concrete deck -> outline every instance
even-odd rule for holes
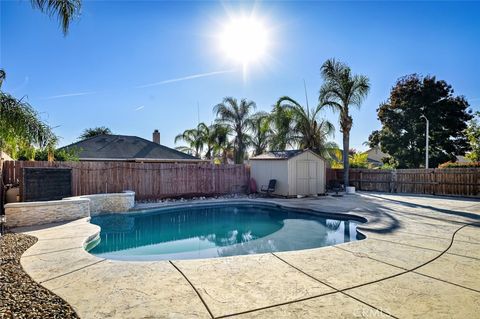
[[[32,278],[69,302],[82,318],[221,318],[228,317],[251,318],[326,318],[330,317],[459,318],[478,318],[480,311],[480,200],[363,193],[340,198],[322,197],[315,199],[281,199],[269,200],[289,206],[315,209],[324,212],[364,216],[369,221],[358,228],[368,239],[323,248],[281,253],[240,256],[212,259],[150,262],[128,262],[107,260],[95,257],[84,250],[84,243],[99,232],[99,228],[85,219],[41,229],[18,229],[39,238],[38,242],[24,253],[21,260],[22,266]]]

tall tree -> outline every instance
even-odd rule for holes
[[[0,150],[5,150],[13,156],[22,149],[30,149],[33,158],[35,148],[43,148],[56,143],[58,139],[48,124],[41,120],[39,114],[26,102],[22,99],[17,99],[9,94],[2,91],[0,86]],[[0,80],[5,79],[5,72],[0,69]]]
[[[51,17],[58,17],[59,23],[65,36],[68,32],[69,26],[72,20],[79,16],[81,8],[81,0],[30,0],[34,8],[38,9],[42,12],[47,14]]]
[[[283,151],[289,146],[293,146],[292,144],[293,140],[292,135],[294,122],[293,115],[293,111],[289,108],[283,107],[277,103],[274,106],[270,116],[271,118],[271,125],[273,133],[270,142],[270,148],[273,150]]]
[[[474,114],[474,118],[469,121],[467,128],[465,132],[471,149],[467,156],[470,160],[480,162],[480,110]]]
[[[329,59],[321,66],[321,74],[325,82],[320,89],[320,93],[319,100],[320,106],[327,106],[339,113],[340,130],[343,135],[343,153],[347,154],[349,149],[350,133],[353,124],[353,120],[350,114],[350,107],[354,106],[359,108],[369,92],[370,86],[369,79],[363,75],[355,75],[347,65],[334,59]],[[344,168],[344,185],[349,186],[349,161],[348,156],[343,156]]]
[[[2,69],[0,69],[0,90],[1,88],[1,87],[3,83],[3,82],[6,78],[6,72]]]
[[[228,137],[229,137],[231,131],[230,127],[220,124],[216,123],[212,125],[212,132],[211,136],[213,141],[213,156],[217,156],[221,157],[224,164],[227,164],[229,154],[233,152],[233,146]]]
[[[416,168],[424,166],[424,160],[426,136],[426,121],[420,116],[425,116],[429,121],[429,161],[431,167],[436,167],[440,164],[449,161],[455,161],[456,155],[464,155],[469,147],[467,139],[464,134],[468,122],[472,117],[467,110],[469,105],[463,96],[454,96],[452,87],[442,80],[438,80],[433,76],[424,77],[414,74],[400,78],[391,90],[389,99],[380,105],[377,111],[382,127],[379,131],[374,131],[369,138],[370,144],[380,145],[382,151],[390,155],[398,164],[398,168]]]
[[[184,141],[188,146],[180,146],[176,148],[179,150],[188,153],[200,158],[204,145],[208,142],[209,134],[209,129],[207,125],[203,122],[198,124],[196,128],[186,130],[182,133],[176,136],[174,142],[176,143],[180,141]]]
[[[90,138],[101,135],[111,135],[112,133],[112,131],[108,128],[104,126],[99,126],[101,127],[89,128],[85,129],[79,137],[78,139],[80,140],[84,140]]]
[[[252,116],[251,127],[251,133],[250,144],[253,149],[253,155],[256,156],[261,154],[265,152],[269,146],[272,135],[272,131],[270,127],[271,118],[269,114],[265,112],[257,112]]]
[[[250,136],[246,133],[251,126],[251,115],[256,106],[255,102],[244,99],[238,100],[232,97],[226,97],[222,102],[214,107],[214,111],[218,117],[216,122],[226,125],[230,127],[234,136],[233,144],[234,146],[234,153],[235,163],[239,164],[243,163]]]
[[[334,125],[325,119],[319,119],[319,115],[321,108],[321,106],[312,109],[307,106],[303,106],[290,97],[284,96],[279,99],[275,107],[278,110],[282,108],[287,110],[291,120],[289,122],[290,131],[288,136],[289,144],[294,145],[302,149],[309,149],[327,158],[330,157],[330,151],[337,146],[327,141],[334,133]]]

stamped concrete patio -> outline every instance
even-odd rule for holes
[[[322,197],[315,199],[280,199],[270,200],[287,206],[306,207],[325,212],[363,216],[369,221],[358,228],[368,239],[329,247],[299,251],[198,260],[143,262],[128,262],[107,260],[95,257],[84,250],[84,243],[99,233],[99,228],[85,219],[35,230],[19,229],[40,239],[22,257],[21,262],[27,273],[35,280],[69,302],[81,317],[86,318],[223,318],[227,317],[256,318],[392,317],[397,318],[478,318],[480,311],[480,201],[449,198],[363,193],[340,198]]]

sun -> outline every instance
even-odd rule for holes
[[[260,19],[251,16],[249,17],[245,17],[233,18],[224,26],[223,31],[219,37],[221,49],[228,58],[240,64],[245,68],[248,64],[259,62],[265,57],[269,44],[269,33],[267,29]]]

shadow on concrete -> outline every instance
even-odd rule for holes
[[[370,194],[364,194],[362,195],[380,199],[392,202],[399,204],[403,206],[414,208],[422,208],[448,215],[451,215],[470,219],[474,221],[480,221],[480,212],[477,214],[469,212],[458,211],[454,211],[449,209],[445,209],[432,206],[415,203],[412,203],[395,199],[388,198],[376,195]],[[455,221],[433,217],[415,213],[410,214],[418,216],[435,220],[444,220],[450,222],[463,223],[461,222]]]

